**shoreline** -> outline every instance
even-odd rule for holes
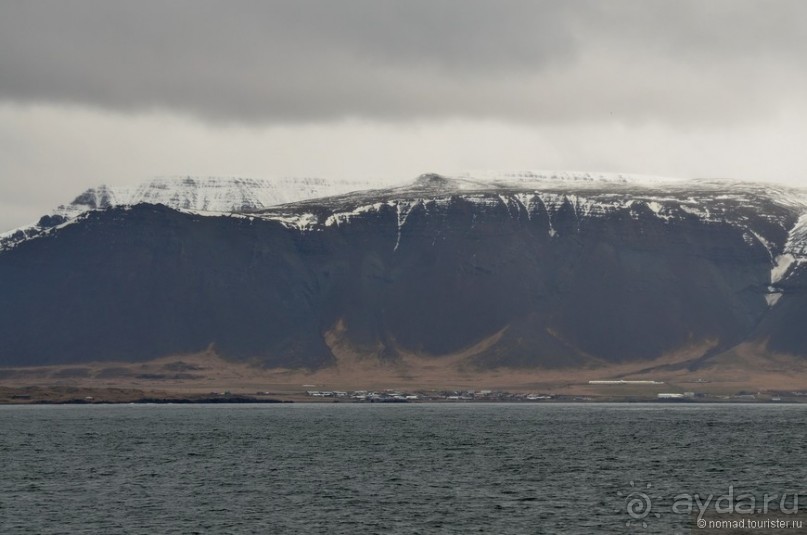
[[[496,392],[496,396],[464,397],[439,395],[435,392],[416,391],[407,398],[398,394],[383,394],[357,399],[349,397],[315,397],[302,392],[263,392],[259,393],[233,392],[199,394],[173,391],[150,391],[110,388],[47,386],[0,387],[0,406],[43,405],[104,405],[127,404],[153,405],[158,404],[288,404],[292,403],[321,404],[551,404],[602,404],[606,403],[680,405],[707,404],[734,405],[746,404],[789,405],[807,404],[807,397],[798,393],[773,393],[739,396],[711,395],[707,394],[696,397],[660,398],[653,394],[607,395],[560,395],[529,397],[524,394],[504,391]]]

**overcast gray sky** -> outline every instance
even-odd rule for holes
[[[155,175],[320,176],[374,176],[380,181],[401,180],[427,171],[450,172],[471,169],[558,169],[781,181],[807,186],[807,2],[726,0],[606,1],[343,0],[114,2],[5,0],[0,5],[0,231],[27,223],[93,185],[136,183]]]

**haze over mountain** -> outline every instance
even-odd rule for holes
[[[320,180],[160,179],[130,189],[93,188],[33,225],[0,236],[0,365],[29,365],[121,360],[136,361],[212,348],[224,357],[258,362],[269,367],[323,368],[335,364],[335,353],[349,353],[369,362],[395,363],[403,354],[437,358],[461,354],[477,369],[508,367],[553,368],[649,361],[671,354],[687,354],[691,366],[746,344],[764,353],[807,356],[807,335],[800,326],[807,310],[807,195],[800,190],[768,184],[692,181],[581,173],[515,173],[474,173],[451,177],[427,173],[408,185],[373,190],[358,182],[334,183]]]

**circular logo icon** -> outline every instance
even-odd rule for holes
[[[653,486],[650,483],[646,484],[644,489],[639,489],[634,481],[630,481],[630,490],[626,492],[618,491],[618,496],[622,497],[624,501],[624,511],[628,513],[629,519],[625,522],[626,527],[637,526],[644,528],[648,526],[646,520],[649,515],[655,518],[660,518],[660,514],[652,512],[653,506],[653,500],[649,494],[643,490],[648,490]]]

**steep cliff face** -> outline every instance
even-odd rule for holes
[[[675,182],[644,185],[625,181],[581,180],[523,175],[495,181],[425,175],[410,186],[302,201],[244,215],[205,216],[148,204],[94,210],[35,239],[24,240],[0,254],[0,364],[34,364],[122,359],[138,360],[214,347],[226,357],[261,360],[265,365],[315,368],[333,363],[333,339],[358,354],[393,360],[405,352],[438,357],[473,349],[473,362],[479,367],[519,366],[551,367],[644,360],[699,345],[719,351],[748,340],[766,338],[772,350],[807,355],[807,342],[798,326],[807,309],[804,290],[803,205],[796,192],[761,186]]]
[[[776,353],[803,356],[807,356],[807,330],[804,326],[807,322],[807,269],[801,265],[794,269],[792,275],[781,286],[783,294],[775,306],[764,316],[759,325],[750,337],[752,341],[761,342],[770,351]]]

